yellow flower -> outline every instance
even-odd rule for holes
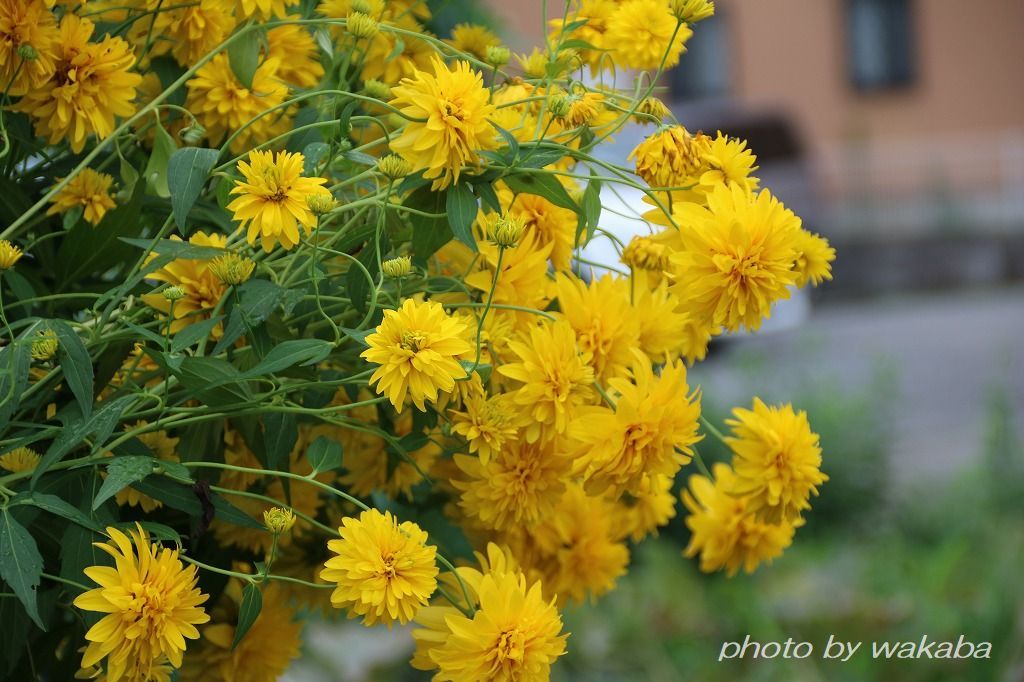
[[[408,452],[409,461],[394,452],[388,452],[383,441],[375,436],[338,428],[336,432],[342,441],[348,441],[345,446],[344,466],[347,472],[339,479],[347,491],[356,496],[365,497],[376,491],[383,492],[393,500],[403,496],[409,500],[413,499],[413,487],[424,480],[424,475],[429,476],[442,451],[438,444],[428,439],[423,446]],[[393,421],[393,434],[399,439],[411,433],[413,425],[412,413],[406,410]],[[372,423],[376,421],[376,415],[370,416],[362,413],[361,418],[368,419]]]
[[[232,32],[236,24],[229,7],[221,0],[201,0],[197,5],[177,8],[164,9],[158,13],[153,27],[154,33],[167,39],[154,41],[153,54],[160,54],[169,51],[177,62],[186,68],[192,65],[218,45]],[[148,21],[142,21],[146,24],[148,32]]]
[[[828,476],[820,471],[822,458],[818,435],[812,432],[805,411],[793,411],[792,405],[769,406],[755,397],[752,410],[737,408],[733,411],[734,419],[727,420],[734,434],[725,439],[734,453],[733,466],[735,473],[734,493],[747,497],[748,509],[767,522],[793,521],[799,518],[804,510],[810,508],[809,497],[818,494],[818,486],[828,480]]]
[[[58,51],[59,34],[55,18],[42,0],[0,0],[0,83],[7,87],[10,95],[21,96],[31,89],[42,87],[54,72]],[[30,46],[36,54],[35,59],[30,61],[23,60],[18,51],[24,46]]]
[[[657,535],[657,529],[668,524],[671,519],[675,517],[675,497],[672,493],[673,478],[658,474],[645,477],[638,490],[632,495],[624,497],[619,501],[625,512],[623,516],[623,530],[633,542],[639,542],[650,534]]]
[[[452,485],[462,492],[459,503],[469,515],[476,517],[487,527],[498,531],[535,524],[549,516],[558,505],[565,487],[564,480],[568,478],[573,465],[566,453],[552,443],[537,442],[529,443],[524,440],[507,443],[485,462],[479,458],[460,454],[454,456],[455,463],[468,478],[452,480]]]
[[[174,320],[171,326],[172,333],[176,333],[188,325],[202,320],[214,309],[226,290],[224,284],[218,279],[210,268],[210,261],[197,259],[177,259],[148,275],[149,279],[165,282],[178,287],[184,292],[184,297],[174,302]],[[187,242],[192,245],[224,249],[227,243],[226,236],[196,231]],[[160,294],[147,294],[142,296],[144,302],[161,313],[168,314],[170,310],[170,301]],[[216,337],[221,333],[218,326],[212,334]],[[170,238],[176,241],[181,239],[175,235]]]
[[[674,15],[681,21],[692,24],[708,18],[714,15],[715,11],[715,6],[713,0],[670,0],[670,7]]]
[[[275,27],[266,33],[268,47],[267,58],[278,61],[277,77],[295,87],[302,88],[311,88],[317,85],[324,74],[324,69],[319,60],[319,51],[311,34],[302,25],[291,24]]]
[[[201,605],[209,598],[196,587],[198,577],[195,566],[184,566],[176,551],[151,543],[145,530],[139,527],[127,535],[114,527],[106,528],[111,541],[95,544],[114,558],[117,567],[97,566],[86,568],[84,574],[101,586],[83,593],[74,600],[76,608],[106,614],[86,632],[87,647],[81,664],[87,669],[107,657],[107,679],[111,682],[120,680],[129,665],[163,664],[163,656],[176,668],[180,667],[187,639],[198,639],[199,633],[195,626],[210,620]]]
[[[369,347],[360,356],[379,366],[370,379],[370,384],[377,384],[376,393],[386,395],[396,410],[402,410],[407,394],[419,410],[426,411],[425,401],[437,401],[438,391],[451,392],[455,386],[455,380],[466,376],[466,372],[458,361],[458,356],[469,353],[473,346],[466,340],[467,330],[464,321],[447,314],[439,303],[406,299],[400,309],[385,311],[383,320],[374,333],[365,338]]]
[[[296,518],[294,513],[290,510],[277,507],[273,507],[263,512],[264,525],[272,534],[280,534],[288,532],[295,524]]]
[[[433,180],[432,187],[436,191],[458,181],[463,166],[478,164],[478,151],[495,147],[495,132],[488,121],[494,110],[480,74],[472,70],[468,62],[457,62],[452,71],[435,55],[432,66],[434,74],[418,71],[413,78],[405,79],[393,89],[394,98],[390,103],[411,119],[399,136],[391,140],[391,148],[413,165],[414,169],[424,171],[424,178]]]
[[[556,270],[568,270],[575,243],[575,239],[578,217],[573,211],[557,206],[540,196],[531,194],[514,194],[504,186],[498,192],[499,201],[506,209],[507,217],[521,221],[524,225],[526,234],[534,233],[540,245],[552,244],[550,259]]]
[[[616,46],[607,42],[605,37],[608,29],[608,20],[615,12],[619,4],[619,0],[581,0],[573,5],[578,9],[565,19],[555,19],[550,22],[551,27],[550,42],[555,44],[562,40],[581,40],[597,49],[585,49],[581,51],[581,57],[590,67],[592,73],[596,74],[601,67],[605,49],[614,49]],[[570,23],[575,27],[570,31],[564,30]],[[544,74],[543,63],[540,68],[540,77]]]
[[[569,99],[569,109],[565,118],[568,125],[573,128],[586,125],[592,125],[604,108],[604,95],[594,92],[587,92],[582,95]]]
[[[634,115],[634,119],[637,123],[642,124],[651,123],[649,117],[655,117],[659,123],[670,116],[671,112],[667,106],[659,99],[655,97],[647,97],[639,102]],[[642,114],[646,116],[636,115]]]
[[[768,562],[777,557],[791,544],[795,529],[793,524],[786,522],[773,525],[757,519],[747,507],[747,498],[735,492],[735,476],[727,464],[719,463],[713,467],[714,482],[701,475],[690,476],[689,491],[683,491],[682,499],[689,512],[686,523],[691,532],[690,542],[684,552],[685,557],[700,556],[700,569],[706,573],[725,569],[729,576],[735,575],[741,567],[748,573],[752,573],[761,562]]]
[[[165,430],[159,430],[142,433],[136,436],[159,460],[176,462],[179,460],[176,450],[180,438],[169,436]],[[152,498],[128,486],[117,492],[115,498],[118,505],[127,505],[131,507],[139,507],[147,513],[163,506],[162,502]],[[128,427],[128,430],[134,430],[147,425],[146,421],[138,421]]]
[[[274,17],[283,18],[288,16],[288,8],[298,3],[298,0],[236,0],[236,16],[243,18],[247,18],[255,15],[260,19],[265,21]]]
[[[224,447],[224,462],[229,465],[253,469],[261,469],[262,466],[258,459],[246,443],[241,433],[235,429],[225,425],[223,433]],[[237,490],[244,490],[255,481],[259,479],[259,475],[225,468],[220,475],[220,485],[226,487]],[[297,487],[291,486],[292,491]]]
[[[548,595],[557,595],[558,602],[563,604],[571,599],[581,604],[589,595],[594,599],[613,589],[616,580],[626,572],[629,560],[629,549],[619,540],[622,534],[617,519],[618,509],[615,504],[605,498],[587,496],[579,485],[570,485],[554,513],[533,531],[533,539],[544,557],[540,567],[544,574],[544,587]]]
[[[226,54],[221,53],[203,66],[186,84],[188,91],[186,106],[207,130],[207,137],[213,145],[219,145],[229,133],[247,126],[229,145],[229,150],[237,155],[291,129],[290,109],[277,109],[264,117],[260,115],[284,103],[288,96],[288,87],[278,79],[279,60],[272,58],[266,59],[255,72],[251,89],[245,88],[235,77]]]
[[[703,161],[702,155],[709,142],[709,138],[701,134],[693,136],[681,125],[673,125],[662,129],[646,138],[631,152],[629,159],[636,159],[636,174],[643,178],[652,188],[675,187],[683,187],[697,184]]]
[[[674,215],[678,223],[687,227],[678,232],[685,248],[673,256],[673,291],[686,311],[713,327],[722,326],[731,332],[743,327],[755,331],[769,315],[772,302],[790,297],[788,287],[797,280],[793,269],[801,221],[766,190],[755,195],[735,185],[730,187],[720,183],[707,197],[708,207],[686,202],[677,208]]]
[[[528,442],[536,442],[544,430],[557,434],[564,433],[581,405],[592,399],[593,393],[594,373],[588,362],[590,357],[580,354],[572,327],[565,321],[543,323],[533,328],[519,340],[510,342],[509,347],[520,361],[503,364],[498,369],[499,373],[521,384],[513,394],[513,400],[532,419],[524,429]]]
[[[717,184],[737,185],[749,191],[755,190],[759,185],[759,179],[750,175],[753,171],[757,170],[756,157],[747,147],[746,141],[729,137],[719,132],[714,139],[707,138],[706,146],[701,150],[703,165],[700,181],[702,191],[709,193]]]
[[[801,230],[798,235],[796,248],[798,252],[795,267],[797,272],[796,287],[802,287],[810,283],[817,286],[826,280],[832,280],[831,265],[835,258],[836,252],[825,238],[805,230]]]
[[[427,602],[437,587],[436,547],[427,544],[427,535],[416,523],[399,521],[389,513],[372,509],[361,513],[359,519],[346,517],[338,531],[342,538],[328,541],[328,549],[338,555],[327,560],[321,578],[338,584],[330,598],[335,607],[348,609],[350,617],[363,616],[365,625],[371,626],[381,621],[390,625],[396,621],[402,624],[408,623]]]
[[[488,397],[482,388],[469,393],[463,404],[464,411],[451,410],[449,414],[453,432],[464,437],[468,443],[470,452],[478,454],[481,464],[486,465],[491,457],[497,455],[507,443],[515,438],[519,428],[523,423],[521,414],[508,394],[499,394]]]
[[[101,221],[108,210],[115,208],[116,204],[109,194],[110,187],[113,182],[113,177],[107,174],[98,172],[90,168],[85,168],[73,177],[57,194],[52,200],[53,204],[47,212],[48,215],[66,212],[79,207],[83,209],[83,216],[86,221],[95,226]]]
[[[41,458],[39,454],[30,448],[26,447],[19,447],[0,455],[0,467],[12,473],[33,471],[38,465]]]
[[[23,253],[21,249],[7,240],[0,240],[0,271],[6,270],[11,268],[22,258]]]
[[[639,347],[639,327],[636,322],[634,309],[630,306],[630,283],[628,279],[605,276],[588,284],[575,276],[559,273],[556,278],[556,287],[561,315],[573,328],[581,351],[589,357],[596,379],[603,384],[612,377],[623,376],[633,360],[632,349]]]
[[[519,63],[524,73],[528,78],[541,79],[545,77],[548,64],[548,54],[538,48],[534,48],[529,54],[516,55],[516,59]]]
[[[497,35],[484,26],[475,24],[459,23],[452,30],[451,39],[447,41],[455,49],[469,54],[481,61],[485,60],[487,56],[487,48],[499,46],[501,42]]]
[[[456,611],[445,619],[449,633],[443,642],[432,648],[429,656],[438,671],[434,679],[455,682],[477,682],[481,680],[492,680],[496,682],[541,682],[549,679],[551,666],[565,651],[565,641],[568,635],[562,634],[562,621],[554,604],[545,600],[539,581],[529,585],[525,576],[519,572],[486,573],[480,580],[477,590],[479,605],[471,619]]]
[[[611,48],[616,64],[622,67],[649,70],[657,69],[663,62],[666,69],[678,64],[686,42],[692,35],[692,30],[686,25],[680,25],[664,0],[627,0],[608,18],[605,39],[606,47]]]
[[[73,152],[78,153],[84,148],[86,139],[91,133],[104,140],[114,131],[116,117],[125,117],[135,112],[136,88],[143,82],[140,75],[129,72],[136,60],[130,47],[122,38],[106,36],[101,42],[88,42],[94,31],[93,22],[68,13],[62,17],[54,72],[51,78],[39,87],[30,89],[14,108],[35,118],[35,131],[38,136],[47,138],[50,144],[56,144],[67,137]]]
[[[700,396],[688,386],[685,365],[668,363],[655,375],[647,358],[638,352],[633,362],[632,381],[624,378],[611,379],[608,383],[615,406],[614,410],[602,406],[591,408],[576,418],[569,431],[571,437],[584,445],[578,463],[589,489],[599,493],[610,487],[617,493],[639,493],[646,476],[657,474],[672,477],[692,458],[692,445],[699,441],[697,422],[700,414]]]
[[[282,583],[270,583],[261,589],[262,605],[259,614],[237,646],[232,648],[236,627],[232,622],[236,620],[242,593],[238,580],[230,580],[220,606],[214,610],[214,622],[202,629],[201,648],[194,654],[190,653],[181,674],[183,682],[275,682],[300,654],[302,623],[288,604],[288,595]],[[279,566],[275,563],[275,574]]]
[[[398,16],[386,22],[410,33],[399,37],[396,33],[380,31],[374,38],[367,49],[361,76],[363,80],[379,80],[391,85],[395,85],[404,78],[417,78],[419,73],[432,68],[431,60],[437,57],[432,45],[425,40],[416,38],[409,34],[427,34],[427,29],[408,13],[399,11]],[[421,0],[417,5],[426,6]],[[396,4],[390,1],[389,5]]]
[[[686,327],[691,324],[691,317],[679,309],[679,299],[669,291],[668,283],[664,278],[654,286],[649,285],[653,273],[641,271],[633,275],[633,305],[635,321],[639,337],[638,342],[639,349],[653,360],[659,362],[685,356],[690,349],[687,343]]]
[[[494,291],[493,303],[519,306],[540,310],[545,309],[552,296],[552,285],[547,273],[547,262],[554,244],[541,244],[537,232],[525,232],[517,247],[506,248],[501,258],[501,268]],[[465,280],[467,287],[488,293],[494,284],[500,249],[494,242],[478,242],[481,269],[466,276]],[[535,316],[522,312],[523,317],[532,322]],[[494,311],[490,312],[488,319],[494,316]]]
[[[240,195],[227,206],[234,214],[240,230],[247,228],[247,242],[253,245],[259,237],[264,251],[268,253],[280,242],[287,251],[297,245],[300,239],[299,226],[309,235],[317,222],[306,200],[311,196],[320,195],[329,196],[328,190],[322,186],[326,179],[302,177],[304,157],[301,153],[278,152],[276,156],[268,151],[252,150],[249,154],[249,162],[239,161],[238,168],[244,177],[244,181],[237,181],[230,193]]]

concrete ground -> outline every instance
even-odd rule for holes
[[[795,328],[730,341],[725,351],[693,370],[693,380],[701,383],[706,396],[715,403],[744,402],[761,391],[783,396],[788,388],[815,383],[845,393],[869,390],[882,374],[881,385],[892,387],[890,431],[894,436],[892,466],[897,482],[950,474],[971,463],[983,448],[987,400],[994,390],[1004,390],[1011,404],[1018,433],[1024,428],[1024,286],[1002,289],[904,295],[864,301],[835,303],[813,308],[806,322]]]

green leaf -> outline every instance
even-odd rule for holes
[[[14,519],[8,509],[3,509],[0,515],[0,576],[11,588],[24,606],[27,613],[41,630],[46,630],[39,616],[36,591],[39,584],[43,566],[43,562],[35,541],[26,529]]]
[[[174,336],[171,342],[171,351],[176,353],[184,350],[188,348],[209,336],[215,327],[223,318],[221,315],[207,320],[191,324]]]
[[[94,452],[99,449],[112,432],[125,407],[135,400],[135,396],[125,396],[104,403],[87,419],[83,417],[76,403],[70,403],[56,414],[63,427],[46,452],[33,472],[30,484],[34,488],[39,478],[55,463],[59,461],[69,452],[76,447],[91,433],[96,433]]]
[[[92,509],[96,510],[102,503],[126,487],[145,478],[152,473],[157,462],[154,458],[141,456],[129,456],[125,457],[114,457],[107,468],[107,476],[92,503]]]
[[[503,178],[506,185],[516,193],[524,193],[540,196],[557,206],[579,213],[580,209],[570,196],[564,186],[553,175],[538,173],[531,174],[525,173],[513,173]]]
[[[152,498],[160,501],[169,507],[182,511],[191,516],[199,517],[202,513],[202,506],[191,487],[160,476],[153,475],[131,484],[132,488]]]
[[[62,517],[88,529],[98,532],[102,532],[102,527],[96,522],[76,507],[55,495],[41,493],[37,491],[20,493],[9,504],[13,506],[22,504],[31,505],[58,516]]]
[[[472,227],[476,219],[478,211],[477,200],[467,184],[463,182],[449,188],[446,199],[446,211],[453,235],[460,241],[470,247],[474,251],[478,251],[473,234]]]
[[[208,357],[185,357],[177,373],[182,384],[204,403],[211,406],[219,406],[246,403],[253,397],[248,383],[244,382],[238,369],[223,359]]]
[[[138,172],[121,154],[119,146],[117,150],[120,161],[119,166],[119,172],[121,179],[123,189],[130,197],[133,193],[139,178]]]
[[[409,194],[403,203],[408,207],[437,217],[414,215],[410,219],[413,227],[412,244],[413,255],[419,264],[424,264],[439,248],[450,241],[453,236],[451,227],[446,217],[446,192],[433,192],[427,184]]]
[[[14,344],[0,349],[0,428],[6,426],[20,402],[22,396],[27,386],[29,371],[31,363],[31,347],[30,342],[23,334],[21,339],[17,340]],[[25,334],[34,332],[31,328]]]
[[[304,165],[304,175],[314,175],[317,166],[321,160],[325,158],[330,149],[329,145],[323,142],[312,142],[304,147],[303,151]]]
[[[244,637],[260,614],[262,607],[262,595],[258,586],[253,583],[247,583],[244,588],[236,626],[234,639],[230,649],[234,650]]]
[[[233,524],[255,529],[264,529],[262,522],[254,519],[237,508],[222,497],[214,495],[211,498],[217,518]]]
[[[149,191],[162,198],[170,198],[170,191],[168,183],[168,170],[169,160],[177,148],[176,142],[157,119],[154,126],[154,146],[145,170],[145,175]]]
[[[324,436],[318,436],[307,449],[306,456],[315,472],[332,471],[341,467],[343,454],[343,449],[341,444]]]
[[[264,359],[251,369],[241,374],[241,378],[251,378],[274,373],[298,364],[307,365],[315,364],[327,357],[334,346],[330,341],[316,339],[298,339],[285,341],[271,349]]]
[[[270,316],[278,306],[283,305],[289,291],[268,280],[256,279],[245,283],[238,288],[241,304],[233,307],[222,336],[211,355],[216,355],[225,350],[246,332],[246,322],[250,328],[260,324]]]
[[[286,413],[269,413],[264,418],[264,437],[267,465],[270,470],[289,470],[289,456],[298,441],[298,433],[295,415]]]
[[[230,67],[235,76],[245,89],[251,90],[255,73],[259,66],[260,47],[258,31],[249,31],[246,35],[234,40],[229,46],[227,50]]]
[[[94,387],[94,376],[92,362],[87,349],[82,341],[70,326],[60,320],[50,320],[47,324],[55,333],[58,340],[57,356],[66,379],[79,405],[83,415],[87,418],[91,416]]]
[[[498,132],[505,141],[508,148],[508,152],[505,159],[507,165],[511,165],[518,156],[520,151],[519,142],[511,132],[497,125],[492,122],[491,124]]]
[[[114,562],[107,554],[92,544],[100,539],[99,535],[86,528],[73,524],[69,524],[61,537],[60,554],[61,565],[60,570],[61,577],[78,582],[82,579],[83,571],[86,567],[101,565],[110,565]],[[77,588],[67,585],[65,589],[78,591]]]
[[[601,183],[598,179],[594,178],[588,184],[582,198],[582,214],[586,228],[586,238],[582,245],[588,244],[593,238],[600,219],[602,208],[600,197],[601,189]],[[579,246],[579,239],[580,235],[578,230],[576,242]]]
[[[132,254],[132,249],[122,240],[140,233],[140,216],[145,198],[145,183],[137,183],[129,200],[108,212],[101,223],[95,227],[83,222],[78,224],[65,235],[61,241],[54,268],[60,275],[59,290],[74,290],[73,285],[80,283],[86,276],[98,276],[115,267],[123,267]]]
[[[147,239],[121,238],[122,241],[145,250],[152,248],[153,253],[169,256],[174,259],[208,260],[225,254],[225,250],[220,248],[194,245],[188,242],[165,239]]]
[[[194,147],[188,147],[174,152],[169,159],[168,168],[168,185],[171,197],[172,214],[179,229],[184,230],[188,214],[201,193],[207,179],[219,156],[219,150]]]

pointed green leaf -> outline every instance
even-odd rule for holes
[[[477,248],[473,234],[472,227],[476,219],[478,211],[477,200],[467,183],[460,183],[448,188],[446,200],[446,210],[453,235],[476,252]]]
[[[125,457],[114,457],[107,468],[107,476],[92,503],[92,509],[96,510],[102,503],[126,487],[145,478],[152,473],[157,462],[154,458],[142,456],[129,456]]]
[[[264,359],[251,369],[241,374],[241,378],[251,378],[274,373],[288,368],[297,364],[308,365],[314,364],[326,358],[334,346],[330,341],[316,339],[298,339],[285,341],[271,349]]]
[[[235,76],[245,89],[251,90],[255,73],[259,66],[259,57],[260,49],[258,32],[250,31],[245,35],[233,41],[227,50],[230,67]]]
[[[239,644],[260,614],[262,607],[262,595],[258,586],[252,583],[247,583],[244,589],[235,630],[235,635],[231,646],[232,650]]]
[[[324,436],[318,436],[307,449],[306,456],[315,472],[332,471],[341,467],[343,454],[343,449],[341,444]]]
[[[170,198],[170,191],[168,183],[168,167],[170,158],[177,148],[176,142],[157,119],[154,128],[154,146],[145,170],[145,175],[148,189],[153,193],[162,198]]]
[[[82,414],[87,418],[91,416],[94,386],[94,373],[91,359],[83,342],[70,326],[60,320],[52,320],[47,323],[55,333],[58,340],[57,356],[66,379],[80,407]]]
[[[216,164],[219,154],[218,150],[194,147],[188,147],[175,151],[170,157],[168,167],[168,185],[171,197],[172,214],[179,229],[184,230],[189,212],[201,193],[211,170]]]
[[[580,209],[570,196],[565,188],[555,176],[549,174],[535,173],[514,173],[503,178],[506,185],[516,193],[524,193],[540,196],[557,206],[571,210],[578,213]]]
[[[3,509],[0,513],[0,576],[11,588],[24,606],[27,613],[40,629],[47,630],[39,616],[36,590],[39,585],[43,566],[43,562],[34,539],[24,527],[15,520],[8,509]]]

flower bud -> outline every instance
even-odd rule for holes
[[[400,156],[396,154],[388,154],[377,161],[377,169],[381,174],[393,180],[397,180],[405,177],[412,172],[412,167],[410,163]]]
[[[525,223],[521,218],[512,216],[505,215],[495,221],[491,228],[490,238],[501,248],[509,248],[517,245],[523,234],[525,227]]]
[[[563,119],[569,114],[571,106],[569,99],[565,94],[555,94],[548,101],[548,109],[552,115],[557,119]]]
[[[279,535],[288,532],[294,526],[296,519],[295,514],[290,510],[283,509],[278,507],[272,507],[264,512],[264,523],[266,528],[275,535]]]
[[[401,256],[384,261],[381,266],[384,273],[387,277],[396,279],[408,276],[412,272],[411,258],[407,256]]]
[[[391,98],[391,87],[381,81],[374,79],[369,79],[364,82],[364,91],[366,95],[375,99],[383,101],[387,100]]]
[[[210,260],[208,268],[220,282],[226,285],[238,285],[243,283],[251,277],[255,267],[255,262],[251,259],[235,253],[229,253]]]
[[[349,6],[351,11],[369,15],[373,13],[372,5],[366,0],[352,0]]]
[[[669,6],[672,13],[679,21],[692,24],[712,16],[715,12],[715,8],[713,0],[670,0]]]
[[[660,272],[665,270],[669,264],[668,251],[666,247],[648,236],[639,235],[632,238],[623,250],[621,258],[622,262],[635,270],[648,270]]]
[[[323,215],[331,211],[337,206],[337,202],[332,195],[318,193],[307,196],[307,206],[314,215],[319,216]]]
[[[166,288],[161,291],[162,295],[166,300],[171,302],[179,300],[185,296],[185,291],[180,287],[175,285]]]
[[[192,146],[197,145],[205,136],[207,131],[208,130],[197,122],[193,122],[191,125],[183,129],[179,134],[182,140],[188,145]]]
[[[670,115],[670,111],[666,105],[659,99],[655,97],[647,97],[639,103],[636,109],[637,113],[656,118],[660,122]],[[641,124],[650,122],[645,116],[634,116],[635,121]]]
[[[7,270],[14,266],[23,255],[23,253],[21,249],[7,240],[0,240],[0,271]]]
[[[22,60],[29,61],[34,61],[39,57],[38,52],[31,44],[26,43],[21,45],[17,49],[17,54]]]
[[[497,45],[491,45],[486,47],[485,56],[486,63],[492,66],[497,67],[503,66],[509,62],[511,57],[511,52],[508,47]]]
[[[374,37],[379,31],[379,24],[377,20],[367,14],[360,12],[351,12],[347,17],[346,27],[349,33],[358,39],[369,39]]]
[[[32,358],[42,361],[48,360],[56,353],[58,346],[58,340],[52,331],[39,331],[37,338],[33,339],[30,352]]]

